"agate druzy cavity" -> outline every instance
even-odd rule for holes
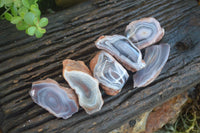
[[[145,67],[145,63],[142,59],[142,55],[139,49],[133,44],[125,37],[120,35],[114,35],[112,36],[101,36],[95,43],[96,47],[100,49],[102,49],[106,51],[112,55],[125,67],[129,70],[133,71],[134,72],[139,70]]]
[[[90,67],[93,72],[93,76],[98,80],[101,85],[101,86],[105,91],[106,94],[111,95],[115,95],[119,93],[124,85],[128,79],[129,76],[126,70],[108,53],[104,51],[100,51],[102,52],[97,53],[97,55],[92,59],[90,63]]]
[[[84,108],[87,113],[90,114],[94,113],[100,110],[103,104],[103,101],[100,90],[99,89],[99,81],[92,77],[91,73],[87,66],[81,61],[76,61],[68,59],[67,59],[63,61],[63,75],[65,79],[71,87],[72,88],[73,88],[78,96],[80,106]]]
[[[136,73],[133,78],[134,82],[134,87],[144,87],[151,83],[160,73],[162,69],[167,61],[169,55],[170,49],[170,45],[168,44],[159,44],[161,45],[156,45],[149,47],[145,49],[145,55],[144,59],[147,65],[145,68],[137,72]]]
[[[132,42],[134,44],[140,49],[142,49],[155,43],[161,40],[164,35],[164,29],[162,28],[161,27],[159,22],[154,18],[152,17],[148,17],[150,18],[143,18],[139,20],[134,21],[132,22],[126,27],[125,34]]]
[[[42,80],[34,82],[33,81],[31,92],[30,90],[30,95],[35,103],[36,103],[57,117],[60,118],[66,119],[70,117],[75,113],[78,112],[79,107],[78,102],[77,96],[76,95],[72,89],[65,88],[61,86],[55,81],[51,79],[45,79],[47,80]]]

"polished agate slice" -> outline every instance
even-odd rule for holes
[[[139,20],[134,21],[132,22],[126,27],[125,34],[132,42],[134,44],[140,49],[142,49],[155,43],[161,40],[164,35],[164,30],[165,29],[161,28],[160,23],[154,18],[150,17],[148,18],[143,18]]]
[[[162,69],[167,61],[169,55],[170,49],[170,48],[169,44],[159,44],[161,45],[156,45],[149,47],[145,49],[145,55],[144,59],[146,63],[146,67],[143,69],[137,72],[136,73],[133,77],[134,83],[134,87],[144,87],[151,83],[151,82],[155,80],[155,79],[160,73]]]
[[[96,47],[100,49],[102,49],[106,51],[112,55],[125,67],[129,70],[133,71],[131,72],[137,71],[145,67],[145,63],[142,59],[142,55],[139,49],[133,44],[125,37],[120,35],[114,35],[112,36],[101,36],[95,43]]]
[[[93,78],[91,73],[87,66],[81,61],[76,61],[68,59],[67,59],[63,61],[63,75],[65,79],[69,84],[75,91],[78,96],[80,106],[84,108],[87,113],[90,114],[94,113],[100,110],[103,104],[103,101],[100,90],[99,89],[99,83],[97,79]]]
[[[74,91],[71,89],[66,88],[61,86],[55,81],[51,79],[45,79],[47,80],[42,80],[34,82],[33,81],[31,92],[30,90],[30,95],[34,102],[36,103],[48,111],[52,114],[59,118],[67,119],[67,118],[71,117],[74,113],[78,112],[79,107],[78,103],[78,99]]]
[[[119,93],[126,82],[129,76],[126,70],[109,54],[106,52],[102,51],[98,53],[97,54],[93,59],[92,59],[90,63],[90,67],[93,72],[93,76],[98,80],[101,85],[102,89],[104,89],[106,94],[111,95],[115,95]]]

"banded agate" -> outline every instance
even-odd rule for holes
[[[153,82],[160,73],[162,69],[166,63],[169,55],[170,49],[170,45],[168,44],[159,44],[161,45],[156,45],[149,47],[145,49],[145,55],[144,59],[147,65],[145,68],[137,72],[136,73],[133,77],[134,83],[134,87],[144,87]]]
[[[147,17],[149,18],[143,18],[139,20],[134,21],[132,22],[126,27],[125,34],[132,42],[133,43],[140,49],[142,49],[155,43],[161,40],[164,35],[164,30],[165,29],[161,28],[160,24],[156,19],[152,17]]]
[[[125,37],[120,35],[114,35],[112,36],[101,36],[95,43],[96,47],[100,49],[102,49],[106,51],[112,55],[125,67],[133,72],[137,71],[145,67],[145,63],[142,59],[142,55],[139,49],[133,44]]]
[[[126,69],[123,68],[111,55],[104,51],[100,51],[100,52],[96,54],[96,56],[92,59],[90,63],[90,67],[93,73],[93,75],[99,82],[102,88],[103,90],[104,88],[105,93],[109,95],[115,95],[119,93],[125,84],[128,79],[129,76],[126,70]]]
[[[72,89],[69,89],[61,86],[55,81],[51,79],[45,79],[47,80],[42,80],[34,82],[33,81],[32,88],[29,93],[34,102],[42,107],[48,111],[52,114],[59,118],[67,119],[67,118],[71,117],[74,113],[78,112],[79,107],[78,102],[77,96],[76,95]]]
[[[99,89],[99,81],[94,78],[93,78],[91,73],[87,66],[81,61],[76,61],[68,59],[67,59],[63,61],[63,76],[68,83],[75,91],[78,96],[80,106],[84,108],[87,113],[90,114],[94,113],[100,110],[103,104],[103,101],[100,90]]]

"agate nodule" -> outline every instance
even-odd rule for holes
[[[105,93],[109,95],[115,95],[119,93],[125,84],[128,79],[129,76],[125,68],[124,68],[108,53],[104,51],[100,51],[100,52],[96,54],[96,56],[92,59],[90,63],[90,67],[93,73],[93,75],[99,82],[102,88],[103,90],[104,88]]]
[[[134,44],[140,49],[142,49],[155,43],[161,40],[164,35],[164,29],[162,28],[161,27],[159,22],[154,18],[152,17],[148,17],[150,18],[143,18],[139,20],[134,21],[132,22],[126,27],[125,34],[132,42]]]
[[[146,63],[146,67],[143,69],[137,72],[136,73],[133,77],[134,83],[134,87],[144,87],[151,83],[151,82],[155,80],[155,79],[160,73],[162,69],[167,61],[169,55],[170,49],[170,48],[169,44],[159,44],[161,45],[156,45],[149,47],[145,49],[145,55],[144,59]]]
[[[97,79],[93,78],[90,71],[86,65],[81,61],[76,61],[68,59],[67,59],[63,61],[63,75],[65,79],[71,87],[72,88],[73,88],[78,96],[80,106],[84,108],[87,113],[90,114],[94,113],[100,110],[103,104],[103,101],[100,90],[99,89],[99,83]]]
[[[139,49],[133,44],[132,44],[130,40],[123,36],[119,35],[114,35],[112,36],[101,36],[95,43],[96,47],[100,49],[102,49],[106,51],[112,55],[125,67],[133,72],[137,71],[145,67],[145,63],[142,59],[142,55]]]
[[[67,118],[71,117],[74,113],[78,112],[79,107],[78,103],[78,99],[74,91],[71,89],[66,88],[61,86],[55,81],[51,79],[45,79],[47,80],[42,80],[34,82],[33,81],[31,92],[30,90],[30,95],[34,102],[41,106],[42,107],[47,110],[52,114],[59,118],[67,119]]]

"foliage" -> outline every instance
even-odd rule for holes
[[[197,91],[195,98],[190,99],[188,104],[184,107],[180,115],[174,124],[168,124],[164,126],[164,128],[156,132],[157,133],[200,133],[200,87]]]
[[[4,13],[0,17],[9,21],[13,24],[15,24],[17,29],[20,30],[25,30],[28,35],[33,36],[35,35],[38,38],[42,37],[45,32],[46,34],[46,29],[42,27],[44,27],[48,24],[48,20],[46,17],[40,18],[41,12],[37,3],[39,1],[37,0],[0,0],[0,8],[3,7],[6,9]]]

